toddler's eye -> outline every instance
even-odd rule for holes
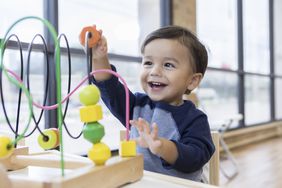
[[[143,64],[143,66],[148,66],[152,65],[152,62],[148,61],[144,61]]]
[[[170,63],[165,63],[164,66],[168,68],[175,68],[174,64]]]

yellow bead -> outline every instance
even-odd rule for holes
[[[93,85],[86,85],[88,86],[84,86],[79,93],[79,98],[81,103],[86,106],[93,105],[94,105],[99,101],[100,97],[100,92],[97,86]]]
[[[86,106],[80,107],[80,116],[81,122],[85,123],[94,122],[101,120],[103,118],[103,114],[101,105],[92,105],[90,106]]]
[[[134,141],[121,141],[120,144],[119,155],[123,157],[129,157],[136,156],[136,142]]]
[[[107,160],[111,157],[111,152],[109,147],[105,144],[100,142],[101,143],[94,144],[92,148],[88,151],[88,158],[92,160],[96,165],[104,165]]]
[[[49,128],[51,129],[47,129],[43,131],[43,134],[47,136],[46,137],[41,134],[38,137],[38,143],[42,149],[43,148],[45,150],[56,148],[59,144],[59,133],[58,129],[54,128]]]
[[[9,157],[12,153],[14,149],[14,147],[10,138],[5,136],[0,136],[0,159],[3,158]]]

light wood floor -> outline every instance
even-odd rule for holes
[[[227,188],[264,188],[282,188],[282,137],[278,137],[260,142],[255,144],[248,145],[232,151],[237,161],[239,168],[239,172],[237,176],[233,180],[229,181],[221,174],[220,179],[220,187]],[[232,166],[229,161],[223,160],[221,163],[221,167],[225,168],[228,172],[232,172]]]

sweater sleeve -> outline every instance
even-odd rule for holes
[[[126,98],[124,85],[120,82],[119,81],[117,77],[111,75],[110,79],[103,81],[98,82],[94,79],[93,78],[93,82],[100,90],[102,99],[105,104],[114,116],[118,118],[121,123],[125,126],[126,122],[125,115],[126,105],[125,107]],[[129,100],[130,110],[129,108],[130,114],[130,119],[132,119],[132,114],[133,108],[135,101],[135,97],[133,93],[129,90]],[[116,68],[112,65],[111,64],[112,70],[116,72]]]
[[[206,115],[204,113],[195,119],[194,119],[191,125],[188,129],[182,132],[180,141],[172,140],[175,144],[177,148],[179,154],[177,159],[173,165],[170,165],[163,160],[162,161],[164,167],[169,169],[172,168],[186,173],[190,173],[200,169],[209,161],[211,157],[215,150],[215,147],[212,141],[210,130]]]

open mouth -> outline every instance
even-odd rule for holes
[[[168,85],[158,82],[148,82],[149,86],[153,89],[160,89],[165,87],[166,86]]]

